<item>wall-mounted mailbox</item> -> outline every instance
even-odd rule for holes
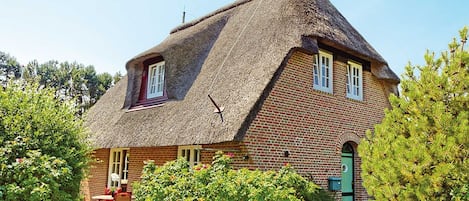
[[[341,189],[341,178],[339,177],[329,177],[328,180],[328,189],[331,191],[340,191]]]

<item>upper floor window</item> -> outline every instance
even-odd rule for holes
[[[346,85],[347,89],[347,94],[345,95],[349,98],[350,98],[358,100],[362,100],[363,99],[362,70],[362,65],[358,63],[350,61],[349,60],[347,67],[347,81]]]
[[[197,165],[200,163],[201,155],[200,157],[200,152],[201,146],[200,145],[197,145],[193,146],[179,146],[178,149],[178,157],[181,157],[187,160],[191,166]]]
[[[140,88],[138,96],[138,100],[133,104],[131,109],[134,110],[140,109],[164,103],[168,98],[166,92],[166,77],[165,73],[166,69],[166,64],[162,57],[155,57],[146,60],[142,62],[142,66]]]
[[[149,64],[148,71],[147,92],[147,99],[163,96],[164,84],[165,65],[164,61],[163,61],[150,65]]]
[[[333,93],[333,89],[332,85],[333,81],[333,57],[331,53],[321,50],[319,50],[319,54],[314,55],[313,68],[313,88],[319,90],[330,93]]]

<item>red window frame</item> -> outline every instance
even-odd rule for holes
[[[136,107],[141,106],[145,107],[146,106],[150,106],[160,104],[167,100],[168,99],[166,89],[166,73],[165,76],[165,81],[163,89],[163,95],[158,97],[151,98],[147,98],[148,79],[148,75],[149,67],[150,65],[158,63],[164,61],[162,57],[155,57],[157,58],[152,58],[148,59],[143,62],[143,68],[142,73],[140,90],[138,100],[135,106]]]

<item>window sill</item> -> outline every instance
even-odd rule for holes
[[[364,98],[359,98],[346,96],[346,99],[356,102],[362,103],[366,102],[362,99]]]
[[[150,99],[142,100],[138,101],[135,105],[130,108],[129,108],[128,112],[136,111],[146,109],[163,106],[164,104],[168,99],[166,96],[160,96],[162,97],[158,97]]]
[[[318,92],[321,93],[332,95],[333,95],[333,94],[332,90],[327,90],[320,88],[314,88],[313,86],[313,90]]]

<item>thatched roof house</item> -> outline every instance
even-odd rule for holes
[[[127,62],[127,76],[114,87],[108,91],[88,113],[87,124],[93,134],[92,138],[97,147],[105,148],[122,147],[144,147],[191,144],[208,144],[242,139],[247,125],[259,109],[259,105],[277,71],[292,50],[300,50],[311,54],[318,53],[318,44],[326,45],[364,60],[369,61],[372,74],[385,83],[388,91],[396,93],[399,79],[390,69],[385,61],[348,22],[328,0],[240,0],[199,19],[175,28],[168,37],[160,44],[138,55]],[[142,62],[153,57],[162,57],[166,65],[166,90],[168,101],[149,107],[138,107],[137,103],[141,80],[143,66]],[[219,115],[214,112],[215,107],[206,95],[210,95],[224,110],[222,123]]]
[[[151,159],[159,165],[182,156],[193,165],[210,162],[214,152],[220,150],[235,152],[234,168],[246,167],[253,169],[277,169],[287,162],[291,164],[302,174],[310,176],[319,185],[326,187],[331,176],[343,178],[341,197],[366,200],[367,195],[360,178],[360,160],[355,150],[366,130],[370,129],[384,117],[383,109],[390,106],[388,99],[390,93],[397,93],[398,77],[391,71],[386,62],[327,0],[239,0],[204,17],[175,28],[165,40],[156,46],[136,56],[126,63],[127,76],[107,92],[89,111],[85,122],[92,134],[91,138],[96,147],[94,154],[98,161],[91,170],[90,191],[92,195],[100,193],[99,186],[120,186],[120,181],[111,181],[111,174],[118,174],[122,180],[137,181],[143,168],[143,161]]]

